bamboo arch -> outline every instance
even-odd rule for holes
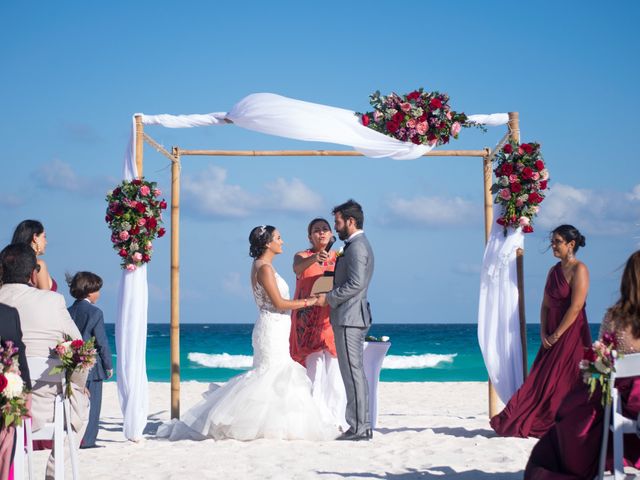
[[[184,150],[174,146],[170,153],[145,132],[141,116],[136,114],[135,119],[136,151],[135,158],[139,177],[143,177],[144,141],[171,161],[171,173],[170,276],[171,294],[170,313],[171,391],[171,418],[180,418],[180,313],[179,304],[180,282],[180,191],[181,159],[185,156],[321,156],[352,157],[365,155],[355,151],[325,150],[269,150],[265,151],[249,150]],[[455,157],[478,157],[483,159],[484,208],[485,245],[488,241],[493,220],[493,198],[491,193],[492,175],[492,159],[505,141],[509,139],[519,143],[520,139],[519,120],[519,112],[509,112],[508,132],[493,151],[486,147],[480,150],[433,150],[422,156]],[[517,270],[523,377],[527,377],[527,359],[526,326],[524,296],[523,249],[518,249],[516,253],[517,259]],[[488,385],[488,404],[490,418],[498,413],[499,400],[495,389],[489,380]]]

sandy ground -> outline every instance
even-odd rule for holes
[[[262,440],[242,442],[232,440],[195,442],[191,441],[170,442],[154,438],[158,423],[169,419],[170,392],[169,383],[150,383],[149,419],[145,432],[145,440],[139,443],[128,442],[122,435],[122,416],[119,408],[115,382],[105,383],[99,442],[104,448],[80,450],[80,478],[125,479],[360,479],[364,478],[409,479],[447,478],[456,479],[521,479],[527,459],[537,439],[500,438],[489,428],[487,414],[487,384],[478,382],[381,383],[379,390],[379,414],[377,427],[372,442],[319,442]],[[184,382],[181,387],[181,407],[184,411],[198,401],[207,384],[195,382]],[[34,452],[36,478],[44,478],[46,452]]]

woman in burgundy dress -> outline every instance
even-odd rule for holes
[[[556,479],[593,479],[597,473],[600,448],[603,430],[603,409],[600,399],[600,388],[590,397],[587,385],[581,382],[565,399],[557,413],[555,425],[541,439],[533,449],[525,471],[525,479],[537,480]],[[623,354],[640,353],[640,251],[636,251],[628,260],[621,280],[621,296],[617,303],[608,310],[600,330],[600,339],[605,332],[614,334],[618,343],[617,351]],[[625,416],[636,419],[640,411],[640,376],[616,380],[616,387],[619,391]],[[640,468],[640,440],[636,434],[624,435],[625,463]],[[611,457],[607,461],[611,465]]]
[[[580,380],[578,365],[583,355],[583,349],[592,343],[585,312],[585,303],[589,285],[589,274],[585,264],[576,259],[575,254],[585,243],[585,239],[576,228],[570,225],[561,225],[551,233],[551,246],[554,256],[561,260],[549,270],[541,308],[541,346],[528,377],[512,397],[502,412],[491,419],[490,425],[500,436],[541,437],[553,426],[556,413],[564,398]]]
[[[22,243],[30,245],[34,250],[37,257],[44,255],[46,250],[47,242],[46,234],[42,223],[36,220],[23,220],[15,229],[11,243]],[[46,290],[57,291],[57,285],[54,279],[50,275],[46,263],[43,259],[38,258],[37,262],[38,266],[38,272],[35,287]]]

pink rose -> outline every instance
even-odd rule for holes
[[[154,191],[154,195],[156,196],[160,196],[162,192],[160,191],[162,190],[156,189]]]
[[[138,226],[144,226],[146,223],[146,219],[144,218],[140,218],[138,221]]]
[[[427,122],[421,122],[416,125],[416,130],[420,135],[424,135],[427,131],[428,127]]]
[[[151,191],[149,187],[145,185],[144,185],[140,188],[140,192],[143,196],[147,196],[149,195]]]
[[[139,252],[137,252],[133,254],[132,259],[136,262],[140,262],[142,259],[142,254]]]
[[[519,178],[518,175],[514,174],[510,174],[509,177],[509,181],[510,183],[514,183],[518,182]]]
[[[524,205],[524,201],[519,199],[517,200],[516,201],[516,207],[520,208],[521,207]]]
[[[519,218],[519,225],[522,227],[526,226],[530,224],[530,220],[528,217],[524,216],[523,216]]]
[[[499,195],[502,199],[507,200],[508,200],[511,198],[511,194],[509,190],[507,189],[502,189],[501,191],[500,189]]]
[[[457,137],[461,129],[461,124],[458,122],[454,122],[452,126],[451,127],[451,135],[454,135],[452,136]]]
[[[447,119],[451,120],[452,119],[452,115],[450,111],[449,110],[446,114]]]
[[[400,104],[400,107],[403,112],[409,112],[411,109],[411,104],[407,102]]]
[[[129,271],[135,271],[137,267],[136,266],[135,264],[127,264],[126,266],[126,270]]]
[[[540,178],[540,174],[538,172],[534,172],[532,175],[532,179],[535,181],[536,181]]]
[[[413,119],[411,119],[407,121],[407,126],[410,128],[415,128],[416,126],[416,121]]]
[[[119,236],[120,240],[125,241],[129,239],[129,235],[130,236],[128,231],[121,231],[119,234]]]

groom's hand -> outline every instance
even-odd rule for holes
[[[316,306],[318,306],[322,307],[327,305],[326,299],[326,295],[322,293],[323,294],[318,294],[317,299],[318,297],[317,303],[316,301]]]

